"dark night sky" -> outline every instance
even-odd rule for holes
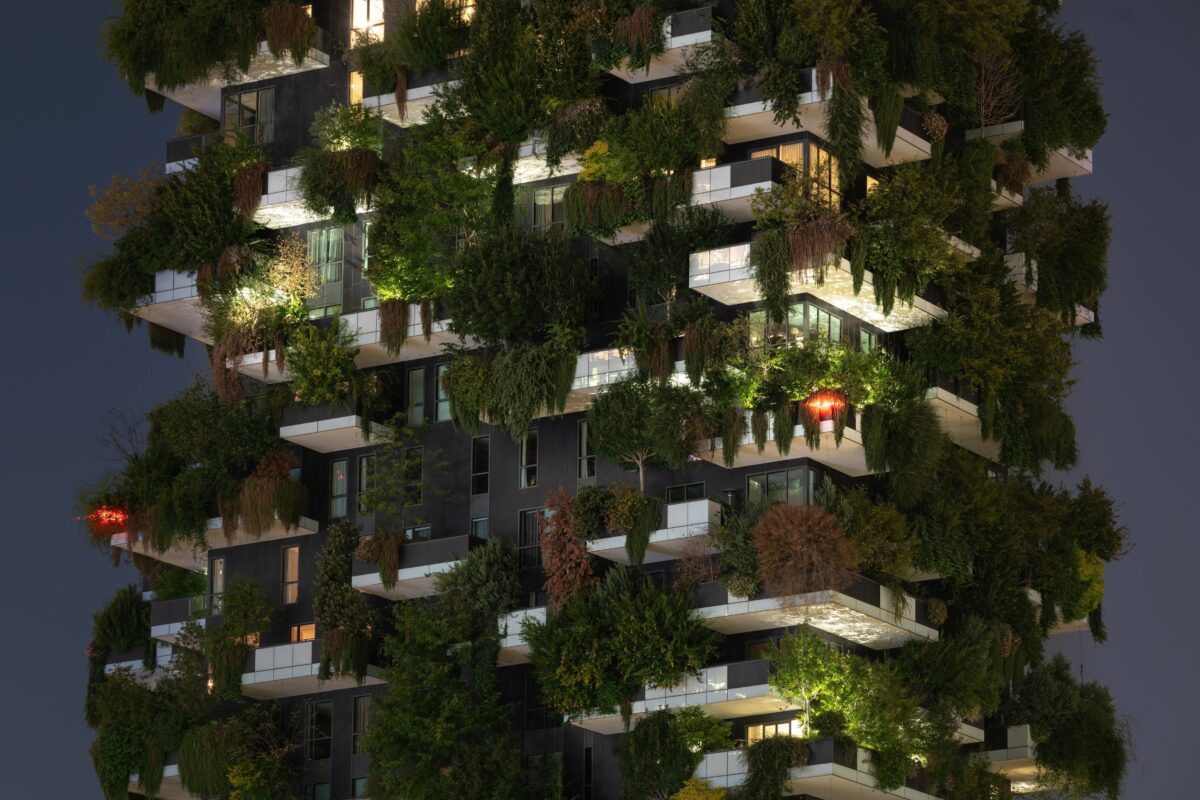
[[[91,613],[134,573],[114,570],[71,520],[76,488],[111,466],[96,439],[111,408],[139,412],[171,396],[204,366],[200,347],[182,361],[150,351],[142,328],[129,335],[111,317],[80,305],[77,278],[81,257],[101,249],[82,215],[89,186],[162,157],[164,141],[173,135],[175,113],[150,116],[99,55],[95,40],[106,2],[9,4],[10,117],[1,130],[8,268],[17,275],[8,310],[15,318],[3,387],[0,441],[7,465],[0,485],[10,525],[0,599],[4,636],[0,666],[5,701],[0,746],[6,797],[100,798],[86,751],[91,735],[81,720]],[[1078,345],[1077,389],[1072,404],[1082,453],[1079,474],[1089,473],[1116,495],[1136,548],[1108,571],[1105,611],[1110,643],[1096,647],[1081,633],[1057,642],[1091,678],[1109,685],[1133,727],[1137,756],[1126,785],[1129,800],[1188,797],[1194,745],[1191,718],[1200,712],[1194,687],[1197,653],[1193,595],[1200,544],[1195,516],[1197,425],[1187,403],[1200,389],[1190,345],[1200,286],[1190,239],[1200,222],[1194,147],[1174,146],[1200,129],[1195,82],[1195,37],[1200,31],[1200,7],[1185,0],[1117,3],[1068,0],[1062,19],[1087,33],[1099,54],[1111,127],[1095,153],[1096,175],[1075,182],[1081,194],[1106,198],[1115,217],[1109,291],[1103,304],[1104,341]]]

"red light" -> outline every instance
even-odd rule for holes
[[[827,390],[822,390],[811,395],[805,402],[806,411],[818,421],[829,421],[841,415],[845,410],[847,405],[844,396],[838,392]]]
[[[98,506],[86,515],[89,529],[96,535],[110,535],[125,531],[128,515],[126,511],[120,508],[107,506]]]

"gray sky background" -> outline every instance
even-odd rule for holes
[[[0,745],[5,797],[101,798],[86,752],[92,735],[81,722],[91,613],[134,573],[112,568],[105,555],[91,549],[71,517],[77,487],[111,466],[97,441],[111,408],[139,412],[170,397],[204,367],[202,349],[192,346],[184,361],[150,351],[143,328],[128,336],[113,318],[80,305],[77,278],[81,256],[102,250],[83,217],[89,184],[105,183],[114,171],[129,174],[162,155],[177,114],[149,115],[101,58],[94,41],[108,3],[72,0],[58,3],[10,3],[7,31],[10,92],[0,151],[6,271],[13,275],[6,366],[0,374],[0,450],[4,455],[0,491],[6,540],[0,570],[0,683],[6,690]],[[1083,633],[1056,641],[1091,678],[1111,686],[1120,710],[1131,719],[1137,753],[1125,789],[1129,800],[1195,797],[1192,724],[1197,714],[1195,605],[1200,528],[1195,518],[1197,414],[1190,406],[1200,389],[1194,343],[1200,289],[1193,238],[1200,226],[1195,145],[1188,143],[1200,130],[1196,59],[1200,7],[1185,0],[1130,3],[1066,0],[1065,23],[1088,33],[1101,60],[1110,131],[1095,153],[1096,175],[1075,182],[1080,194],[1107,199],[1115,219],[1109,290],[1103,305],[1104,341],[1079,343],[1073,404],[1082,458],[1078,475],[1090,474],[1115,494],[1135,549],[1108,571],[1105,610],[1110,643],[1094,647]]]

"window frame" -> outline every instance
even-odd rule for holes
[[[471,454],[471,496],[489,495],[490,487],[490,435],[472,437]],[[480,450],[480,442],[484,451],[484,467],[482,471],[478,470],[477,458]],[[482,478],[483,491],[476,491]]]
[[[411,427],[417,427],[423,424],[426,420],[425,410],[426,406],[425,387],[426,379],[424,366],[409,368],[406,373],[406,416],[408,423]],[[414,378],[417,384],[417,389],[414,393]]]
[[[281,574],[280,587],[281,605],[293,605],[299,602],[300,586],[300,545],[290,545],[281,549]],[[291,556],[294,554],[294,562],[295,572],[293,577],[289,577],[289,568],[294,565]]]
[[[369,731],[371,722],[373,697],[369,695],[355,695],[352,700],[351,756],[364,755],[366,752],[364,739]],[[365,713],[360,714],[362,705],[365,705]]]
[[[538,449],[539,441],[537,428],[532,426],[521,440],[519,447],[519,489],[532,489],[538,487]],[[532,461],[528,460],[531,440],[533,455]]]
[[[348,510],[348,498],[349,488],[348,471],[349,461],[346,457],[330,461],[330,479],[329,516],[330,520],[346,518]],[[339,464],[341,471],[341,477],[338,476]]]
[[[578,420],[576,441],[577,445],[577,481],[589,481],[595,479],[597,474],[596,461],[596,454],[592,442],[592,431],[587,419]]]
[[[334,722],[334,705],[332,700],[326,699],[311,699],[306,702],[305,751],[306,761],[320,761],[329,759],[332,755],[332,745]],[[322,706],[328,707],[328,730],[325,736],[315,736],[317,718],[314,713]],[[317,745],[325,744],[321,751],[324,755],[315,755]]]

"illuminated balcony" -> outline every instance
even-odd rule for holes
[[[538,139],[524,141],[519,147],[517,160],[514,165],[514,185],[520,185],[550,178],[574,175],[580,172],[582,168],[578,155],[571,154],[563,157],[558,167],[552,170],[546,161],[544,142]]]
[[[809,458],[829,466],[846,475],[854,477],[872,474],[867,465],[860,432],[856,429],[857,421],[852,420],[847,425],[840,445],[835,442],[833,422],[820,422],[821,430],[818,448],[809,448],[804,440],[803,427],[797,423],[794,427],[794,433],[789,452],[781,453],[774,441],[774,422],[772,417],[768,417],[767,440],[763,451],[759,453],[749,424],[750,411],[745,411],[743,430],[732,468],[762,465],[803,458]],[[698,457],[725,467],[723,455],[723,437],[716,437],[698,441]]]
[[[1050,153],[1047,166],[1035,173],[1032,183],[1052,182],[1062,178],[1073,178],[1091,175],[1093,171],[1093,162],[1091,149],[1076,154],[1066,148],[1061,148]],[[970,141],[985,138],[997,145],[1023,134],[1025,125],[1023,119],[990,126],[985,129],[972,129],[965,132],[966,141]]]
[[[826,112],[829,94],[820,95],[816,90],[815,68],[800,70],[800,79],[804,88],[798,99],[799,124],[789,121],[777,122],[773,103],[764,97],[758,87],[749,87],[736,92],[725,110],[726,124],[725,141],[732,144],[770,138],[807,131],[824,140],[829,140],[826,122]],[[907,106],[903,109],[891,151],[887,153],[879,146],[873,116],[870,111],[866,111],[862,142],[863,160],[873,167],[880,168],[907,162],[930,159],[933,147],[925,135],[921,116]]]
[[[352,586],[357,590],[391,600],[399,600],[433,596],[436,592],[436,576],[449,571],[455,563],[465,558],[469,551],[483,542],[468,534],[403,543],[400,547],[400,561],[395,584],[390,588],[385,587],[377,566],[355,559],[353,569]]]
[[[175,543],[164,551],[157,551],[143,540],[134,542],[130,545],[129,534],[124,532],[115,534],[110,539],[111,547],[129,550],[159,561],[194,571],[205,571],[207,567],[207,553],[209,549],[224,548],[314,534],[318,529],[318,522],[302,516],[297,526],[289,531],[278,519],[257,538],[241,526],[226,534],[221,517],[211,518],[207,521],[203,544],[188,542]]]
[[[502,666],[510,666],[529,662],[530,646],[526,643],[522,630],[522,625],[526,619],[533,619],[544,623],[546,618],[546,607],[523,609],[501,616],[498,622],[499,645],[498,664]]]
[[[432,320],[430,337],[427,341],[424,336],[419,304],[409,304],[408,311],[407,336],[399,352],[395,354],[389,352],[382,336],[379,309],[343,314],[340,318],[354,339],[353,346],[359,349],[354,363],[361,368],[370,368],[440,355],[446,345],[461,341],[450,329],[451,319]],[[279,369],[276,358],[276,350],[272,348],[266,354],[266,369],[264,370],[264,354],[260,352],[246,354],[238,364],[238,371],[248,377],[268,383],[280,383],[290,381],[292,377],[286,368]],[[470,345],[473,340],[468,337],[465,342]]]
[[[364,108],[378,112],[385,120],[399,127],[410,127],[423,123],[426,111],[435,105],[439,92],[458,83],[450,80],[450,72],[448,67],[416,73],[410,73],[407,80],[406,99],[403,117],[397,102],[396,91],[373,93],[363,97],[362,103]]]
[[[641,83],[674,77],[683,65],[689,54],[697,46],[713,41],[713,19],[717,4],[713,4],[668,15],[663,23],[664,52],[654,57],[645,69],[630,69],[627,62],[611,70],[611,74],[631,84]]]
[[[703,546],[707,546],[709,526],[719,521],[721,510],[720,504],[707,498],[667,504],[664,509],[664,527],[652,533],[646,548],[644,562],[649,563],[674,560],[689,554],[698,542]],[[588,553],[619,563],[629,563],[625,534],[596,539],[588,542]]]
[[[283,411],[279,433],[280,438],[315,452],[328,453],[354,449],[375,445],[385,440],[388,432],[387,426],[377,423],[370,424],[370,436],[365,435],[363,420],[351,404],[308,406],[289,405]]]
[[[248,697],[261,700],[277,699],[331,691],[383,684],[376,667],[370,667],[362,685],[347,675],[322,681],[318,678],[322,641],[318,640],[256,648],[248,656],[242,677],[242,693]]]
[[[787,168],[782,162],[774,158],[759,158],[735,162],[695,171],[692,176],[692,205],[707,206],[718,209],[733,222],[744,222],[752,220],[751,203],[757,191],[769,191],[784,178]]]
[[[809,751],[806,766],[790,768],[782,796],[795,796],[818,797],[822,800],[890,800],[897,797],[906,800],[936,800],[925,792],[925,782],[919,778],[911,780],[905,786],[886,791],[879,788],[874,778],[870,751],[831,739],[823,739],[805,743]],[[745,782],[747,775],[744,750],[728,750],[706,753],[694,776],[708,781],[710,786],[729,789],[741,786]]]
[[[997,439],[983,437],[979,415],[978,404],[956,393],[965,390],[956,387],[953,381],[939,380],[937,384],[927,390],[926,397],[938,415],[942,427],[955,443],[991,461],[998,461],[1000,457],[1001,445]]]
[[[572,413],[586,409],[597,395],[610,385],[621,381],[635,374],[636,367],[632,353],[623,355],[618,347],[586,352],[580,355],[577,361],[574,381],[566,403],[565,413]]]
[[[1010,726],[1000,731],[998,737],[994,737],[989,730],[987,757],[991,770],[1003,775],[1011,781],[1012,791],[1020,794],[1040,791],[1044,788],[1040,780],[1036,752],[1036,743],[1032,737],[1029,725]]]
[[[176,644],[180,633],[187,624],[193,622],[202,629],[206,626],[206,619],[212,606],[210,594],[160,601],[153,601],[151,605],[151,636],[155,639],[172,645]]]
[[[925,325],[946,315],[945,309],[922,297],[915,298],[913,306],[898,301],[890,314],[884,315],[874,299],[872,272],[866,271],[860,293],[855,293],[849,261],[840,257],[835,264],[831,263],[826,269],[823,283],[817,284],[807,272],[792,272],[790,293],[794,295],[806,294],[821,300],[886,332],[905,330]],[[755,282],[749,242],[691,254],[689,264],[689,288],[729,306],[762,301]]]
[[[137,307],[134,312],[138,317],[203,343],[210,343],[204,331],[206,316],[198,296],[195,273],[189,273],[164,270],[156,273],[153,293],[144,304]]]
[[[771,714],[801,708],[774,694],[768,683],[769,663],[765,660],[758,659],[708,667],[701,670],[697,676],[690,676],[679,686],[662,688],[646,686],[638,690],[633,699],[631,720],[636,720],[656,710],[700,706],[706,713],[721,719]],[[619,713],[586,716],[574,722],[576,726],[607,735],[624,732],[625,727]]]
[[[152,75],[148,76],[145,87],[181,105],[219,120],[222,115],[222,88],[232,86],[277,78],[323,68],[329,66],[332,49],[328,32],[318,26],[316,40],[300,64],[296,63],[289,52],[278,59],[272,54],[265,39],[258,42],[258,53],[253,57],[248,71],[227,75],[223,66],[214,67],[205,80],[176,89],[166,90],[157,86]]]
[[[727,635],[769,630],[806,624],[828,633],[876,650],[892,649],[913,641],[937,641],[940,633],[929,623],[924,602],[907,595],[897,598],[892,590],[866,578],[859,578],[855,583],[840,590],[823,590],[800,595],[773,597],[763,592],[753,598],[732,597],[724,586],[716,582],[701,584],[692,591],[693,604],[708,627]]]
[[[299,186],[302,167],[296,166],[270,171],[266,174],[264,192],[254,218],[256,222],[273,229],[283,229],[320,222],[328,218],[328,214],[317,214],[306,208]],[[367,212],[367,206],[359,206],[356,210],[359,214]]]

